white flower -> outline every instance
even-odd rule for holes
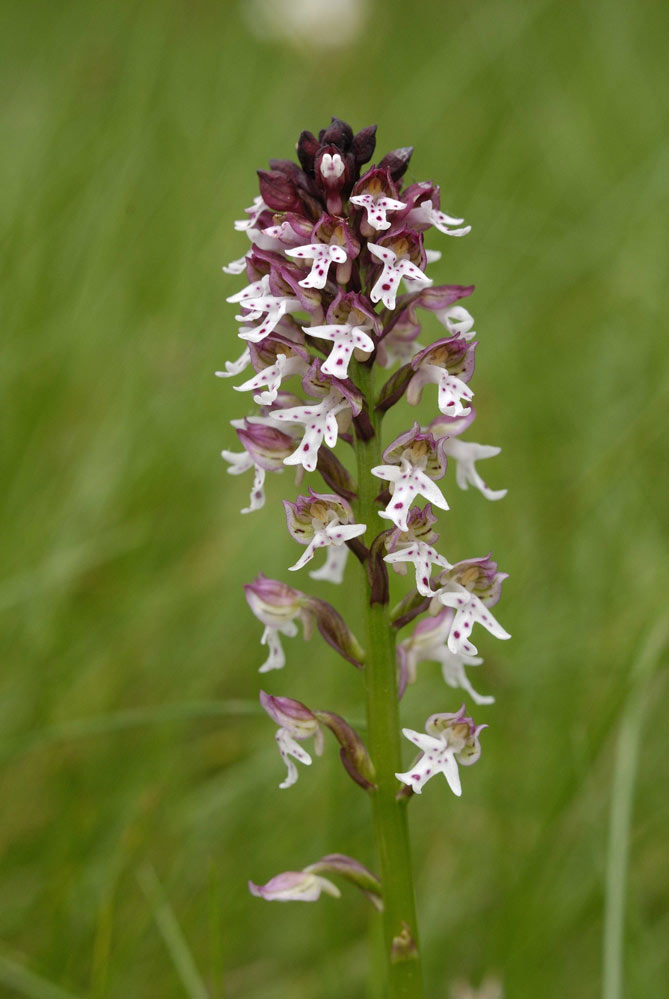
[[[308,471],[314,471],[317,465],[318,451],[323,441],[330,447],[335,447],[339,430],[336,415],[349,407],[350,403],[339,393],[333,390],[318,404],[271,411],[272,421],[304,424],[305,430],[301,443],[293,454],[284,459],[284,464],[301,465]]]
[[[309,496],[299,496],[296,502],[283,501],[289,533],[299,543],[308,547],[302,556],[290,569],[296,570],[301,568],[312,559],[316,549],[331,546],[341,548],[348,541],[365,533],[366,525],[352,523],[353,513],[349,503],[344,499],[335,494],[321,494],[310,490]]]
[[[286,255],[301,259],[313,259],[311,271],[300,283],[301,287],[323,289],[327,281],[329,268],[331,263],[344,263],[348,258],[345,248],[336,244],[316,243],[285,250]],[[333,159],[339,156],[336,153]],[[325,154],[323,160],[329,155]]]
[[[435,596],[444,606],[454,608],[456,613],[451,626],[448,641],[448,648],[455,654],[477,655],[478,649],[468,640],[474,624],[479,622],[495,637],[506,640],[512,637],[499,623],[480,598],[465,587],[452,580],[447,582],[446,586],[436,592]]]
[[[320,170],[322,177],[335,180],[340,178],[343,174],[345,170],[345,164],[339,152],[334,154],[324,153],[321,159]]]
[[[263,406],[270,405],[275,401],[283,380],[293,374],[303,374],[307,367],[303,358],[298,355],[289,357],[285,354],[277,354],[276,363],[263,369],[250,379],[241,385],[232,387],[237,391],[253,391],[262,388],[266,389],[254,395],[254,401],[259,405]]]
[[[368,225],[377,230],[384,230],[389,228],[391,223],[386,216],[387,211],[396,211],[405,208],[406,204],[387,196],[381,189],[377,195],[368,193],[352,196],[350,202],[366,210]]]
[[[223,272],[227,274],[236,275],[244,273],[246,266],[246,254],[244,256],[230,262],[222,267]]]
[[[339,889],[330,881],[323,877],[307,871],[286,871],[274,877],[264,885],[258,885],[251,881],[248,882],[249,891],[254,895],[265,900],[282,902],[291,901],[300,901],[309,902],[316,901],[323,892],[337,898],[342,897]]]
[[[407,224],[412,225],[428,224],[433,226],[443,233],[451,236],[460,237],[468,234],[471,230],[471,226],[466,226],[462,228],[449,228],[449,226],[460,226],[465,219],[452,217],[434,207],[431,200],[426,200],[411,210],[407,217]]]
[[[215,371],[216,377],[223,378],[232,377],[238,375],[246,369],[250,363],[250,352],[248,348],[245,348],[242,354],[234,361],[225,361],[225,371]]]
[[[285,789],[293,785],[298,780],[298,772],[292,758],[305,765],[311,765],[312,759],[310,755],[299,743],[313,736],[316,755],[322,755],[324,743],[323,733],[316,717],[302,702],[286,697],[269,695],[261,689],[259,697],[262,707],[278,726],[275,738],[281,757],[287,768],[287,776],[278,787]]]
[[[269,579],[261,574],[254,582],[244,586],[247,601],[252,612],[265,627],[260,643],[268,646],[269,654],[264,664],[259,668],[259,672],[266,672],[284,667],[285,657],[279,636],[296,637],[298,630],[294,620],[298,619],[302,621],[306,636],[311,625],[310,618],[301,605],[302,594],[286,584]]]
[[[416,540],[385,556],[384,559],[387,563],[394,564],[410,562],[414,564],[416,573],[416,586],[419,593],[424,596],[434,596],[430,585],[431,565],[437,565],[446,569],[451,568],[451,564],[430,545],[422,541]]]
[[[447,369],[436,365],[424,362],[419,367],[412,380],[411,391],[411,400],[408,396],[406,400],[413,404],[412,399],[416,398],[424,385],[433,383],[438,385],[438,407],[440,412],[451,417],[466,416],[471,412],[471,407],[462,405],[462,399],[469,403],[473,398],[474,393],[464,381],[458,377],[449,373]]]
[[[288,569],[294,571],[300,569],[312,559],[317,549],[324,547],[334,546],[338,547],[345,546],[346,541],[359,536],[366,531],[366,524],[343,524],[339,522],[331,510],[331,516],[326,524],[318,524],[314,519],[314,534],[305,551],[298,561]]]
[[[280,625],[266,627],[261,637],[260,643],[268,647],[268,656],[265,662],[259,667],[258,672],[263,673],[278,669],[282,669],[285,665],[285,654],[279,637],[279,633],[287,637],[295,637],[298,633],[298,629],[294,622],[290,621]]]
[[[401,280],[404,276],[426,288],[434,282],[406,257],[398,258],[396,253],[388,247],[384,247],[370,242],[368,246],[369,251],[383,263],[383,270],[371,291],[370,296],[372,302],[377,303],[381,300],[386,307],[391,310],[395,309],[397,291]]]
[[[425,783],[432,777],[439,773],[444,775],[451,789],[456,796],[461,796],[461,786],[458,765],[469,766],[480,758],[479,734],[485,725],[475,726],[472,719],[464,715],[465,709],[464,703],[456,714],[441,713],[430,716],[426,723],[426,735],[410,729],[403,729],[403,735],[422,751],[422,755],[407,772],[395,774],[397,778],[412,788],[414,792],[420,794]]]
[[[463,306],[457,305],[453,305],[441,310],[434,310],[434,314],[438,321],[453,335],[457,335],[466,341],[470,341],[477,335],[474,329],[474,320],[470,313]]]
[[[243,307],[249,309],[250,313],[235,317],[245,323],[254,321],[266,314],[261,323],[257,327],[241,326],[239,333],[240,338],[255,343],[260,342],[273,332],[285,314],[300,307],[299,299],[291,297],[278,297],[271,295],[265,295],[260,297],[244,300]]]
[[[425,473],[422,469],[414,465],[406,458],[402,458],[399,465],[381,465],[371,469],[372,475],[391,483],[391,500],[385,510],[379,512],[379,516],[392,521],[401,531],[407,531],[407,516],[412,503],[421,495],[438,508],[448,510],[449,506],[439,488]]]
[[[349,324],[328,325],[309,327],[303,327],[304,332],[311,336],[331,341],[334,345],[327,359],[321,364],[321,371],[325,374],[344,380],[348,377],[348,365],[354,350],[362,351],[366,356],[374,350],[375,344],[373,340],[362,327]]]
[[[253,299],[270,294],[269,281],[269,275],[265,275],[260,279],[251,283],[234,294],[226,298],[227,302],[236,304],[239,303],[245,303]]]
[[[264,211],[269,210],[263,201],[262,197],[257,196],[254,200],[252,205],[246,208],[245,212],[249,215],[249,219],[242,219],[234,222],[234,229],[238,231],[247,231],[256,227],[256,223]]]
[[[249,506],[241,510],[242,514],[254,512],[262,508],[265,504],[264,483],[266,475],[266,470],[255,463],[248,451],[234,452],[227,450],[221,450],[221,457],[231,465],[227,470],[228,474],[239,475],[254,468],[254,477],[250,495]]]
[[[456,481],[459,488],[465,490],[471,485],[477,489],[489,500],[499,500],[506,495],[508,489],[493,490],[484,481],[476,470],[475,461],[499,455],[501,447],[481,445],[473,442],[465,442],[456,437],[448,437],[443,444],[443,450],[446,455],[454,459],[456,463]],[[448,415],[458,415],[456,412]]]

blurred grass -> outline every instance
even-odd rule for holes
[[[320,128],[334,112],[359,127],[378,120],[380,150],[413,143],[415,177],[440,181],[444,209],[465,214],[475,228],[468,239],[442,245],[441,280],[476,283],[478,440],[504,446],[489,479],[511,487],[507,500],[491,506],[472,493],[453,495],[442,533],[451,559],[493,550],[510,574],[502,618],[515,637],[500,648],[486,642],[480,688],[496,694],[482,757],[458,803],[431,784],[412,814],[429,994],[446,997],[450,978],[503,974],[509,996],[591,997],[600,991],[607,832],[616,732],[632,689],[631,670],[648,629],[666,617],[667,569],[667,173],[666,6],[660,3],[426,2],[413,11],[393,0],[374,6],[372,26],[344,51],[323,53],[251,37],[234,3],[4,2],[0,35],[4,153],[0,160],[0,217],[3,246],[3,430],[0,747],[4,804],[0,830],[0,986],[8,996],[177,997],[185,993],[137,876],[152,868],[198,974],[212,997],[355,999],[367,988],[368,913],[352,895],[309,908],[261,906],[245,885],[337,849],[373,864],[366,810],[330,752],[287,796],[277,791],[281,767],[265,720],[252,714],[206,717],[206,704],[256,699],[260,628],[246,611],[240,585],[261,570],[283,578],[291,543],[271,518],[289,479],[273,480],[265,512],[240,519],[248,483],[227,477],[216,453],[233,441],[227,421],[241,411],[239,398],[211,376],[235,351],[235,328],[219,267],[245,249],[231,225],[255,194],[254,167],[290,154],[301,128]],[[657,995],[667,977],[666,737],[661,724],[667,705],[665,649],[650,680],[631,825],[624,995]],[[359,677],[314,638],[305,656],[298,641],[272,690],[359,716]],[[428,666],[402,709],[411,725],[454,701]],[[355,620],[355,600],[345,587],[338,604]]]

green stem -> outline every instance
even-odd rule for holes
[[[366,618],[366,651],[365,680],[368,735],[367,746],[376,771],[376,790],[370,792],[384,898],[384,951],[388,974],[388,996],[392,999],[420,999],[423,995],[406,809],[407,799],[396,800],[400,786],[394,774],[402,770],[396,667],[395,637],[390,625],[388,605],[378,603],[370,604],[370,588],[363,566],[364,603]],[[375,500],[381,483],[371,475],[371,468],[381,463],[380,415],[372,418],[374,435],[368,442],[355,438],[358,484],[357,521],[367,524],[365,543],[368,547],[383,527]],[[371,416],[373,412],[372,372],[368,367],[359,364],[357,384],[367,399]]]

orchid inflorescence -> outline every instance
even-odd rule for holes
[[[461,303],[473,292],[473,286],[435,285],[425,270],[441,253],[424,248],[424,235],[433,229],[449,237],[464,237],[471,228],[441,210],[439,187],[431,182],[402,183],[413,149],[394,149],[363,173],[374,152],[376,125],[354,133],[346,123],[335,118],[318,136],[303,131],[296,146],[299,164],[272,159],[269,170],[259,170],[260,193],[235,227],[251,241],[246,254],[223,268],[226,273],[246,276],[248,284],[227,299],[237,307],[243,351],[217,375],[242,379],[235,389],[251,394],[257,410],[232,423],[243,450],[221,452],[231,474],[254,474],[246,514],[265,505],[265,476],[296,466],[298,484],[317,471],[324,484],[283,502],[289,534],[304,550],[288,570],[299,572],[325,548],[325,562],[309,574],[315,579],[341,584],[349,551],[362,563],[369,607],[388,605],[388,567],[408,577],[412,588],[385,622],[393,635],[421,616],[412,635],[399,641],[390,669],[395,701],[417,677],[418,664],[429,659],[441,664],[446,685],[461,689],[479,705],[493,700],[474,691],[465,670],[482,662],[472,638],[475,623],[502,640],[510,637],[492,614],[505,578],[490,555],[451,562],[437,550],[436,510],[450,509],[440,484],[452,458],[459,488],[475,487],[486,499],[499,500],[507,491],[491,489],[481,477],[476,462],[496,455],[500,449],[461,439],[474,421],[472,380],[477,343],[473,317]],[[351,663],[369,672],[372,648],[363,649],[344,620],[330,604],[262,574],[245,588],[250,609],[264,626],[262,641],[270,652],[261,673],[286,665],[280,636],[295,637],[300,622],[307,638],[315,623],[324,639]],[[383,782],[377,760],[360,737],[339,715],[310,709],[295,699],[261,693],[261,704],[277,726],[276,741],[288,771],[282,789],[297,781],[297,763],[309,765],[313,759],[301,743],[312,738],[317,756],[323,751],[323,726],[340,742],[342,762],[355,781],[374,797]],[[475,725],[463,706],[455,712],[431,714],[424,733],[402,729],[421,754],[408,771],[391,774],[402,804],[440,772],[456,795],[461,795],[459,768],[479,759],[481,725]],[[340,873],[357,883],[379,903],[383,888],[358,862],[338,854],[300,872],[290,871],[251,891],[264,898],[315,900],[322,891],[339,893],[323,873]],[[438,414],[426,427],[415,421],[382,451],[380,429],[384,414],[403,400],[415,407],[434,384]],[[420,313],[431,313],[444,330],[431,344],[420,345]],[[356,455],[358,480],[335,452],[336,445]],[[385,370],[384,383],[376,390],[373,379]]]

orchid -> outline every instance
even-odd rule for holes
[[[435,661],[441,665],[443,678],[447,685],[453,688],[461,688],[478,704],[494,704],[494,697],[479,694],[473,687],[466,674],[465,667],[482,665],[483,661],[480,657],[464,652],[454,652],[449,648],[448,639],[453,625],[454,611],[450,608],[443,607],[436,616],[429,616],[419,622],[410,638],[405,639],[398,644],[397,649],[400,672],[400,686],[402,690],[405,686],[416,682],[418,665],[422,662]]]
[[[298,771],[292,758],[305,765],[311,765],[312,759],[308,752],[299,745],[300,741],[313,737],[315,753],[319,756],[323,754],[323,733],[315,715],[301,702],[289,698],[271,696],[260,690],[260,704],[278,726],[275,738],[281,757],[287,768],[287,777],[278,785],[282,790],[290,787],[298,780]]]
[[[464,703],[456,714],[440,713],[431,715],[427,720],[425,734],[407,728],[403,729],[404,736],[421,750],[422,755],[407,772],[396,773],[397,778],[412,789],[416,794],[420,794],[426,782],[434,776],[440,773],[445,777],[452,792],[459,797],[462,793],[458,765],[469,766],[478,760],[481,752],[478,737],[486,725],[475,726],[472,719],[466,715]]]
[[[368,250],[383,263],[383,270],[371,290],[370,298],[373,303],[382,301],[386,308],[393,310],[395,308],[397,291],[402,278],[408,278],[420,285],[432,285],[432,280],[418,266],[405,256],[401,256],[391,248],[377,244],[369,243]]]
[[[282,409],[273,413],[273,419],[281,423],[303,424],[305,429],[302,441],[294,452],[283,460],[285,464],[301,464],[306,471],[314,471],[317,465],[319,448],[324,441],[331,448],[336,444],[339,432],[338,415],[350,407],[350,402],[334,388],[319,404]]]
[[[316,243],[291,249],[285,251],[287,255],[300,259],[313,259],[313,264],[309,275],[299,282],[302,287],[323,289],[327,281],[329,268],[332,263],[344,263],[347,259],[347,253],[343,246]]]
[[[366,531],[366,525],[352,523],[352,509],[345,499],[334,495],[318,494],[311,491],[310,497],[299,497],[296,503],[284,502],[288,528],[292,537],[300,543],[307,545],[306,551],[294,565],[288,568],[293,571],[301,568],[309,562],[318,548],[334,546],[341,547],[348,541],[358,537]]]
[[[346,324],[342,325],[332,325],[304,328],[306,334],[331,341],[334,345],[328,358],[321,368],[323,372],[337,378],[346,378],[348,374],[348,365],[354,351],[358,351],[361,358],[366,358],[374,349],[375,345],[373,340],[362,327]]]
[[[259,671],[265,673],[286,667],[283,639],[317,631],[332,652],[365,674],[366,732],[364,739],[342,715],[281,695],[261,692],[260,703],[275,725],[275,740],[287,773],[279,786],[287,790],[298,780],[298,768],[325,752],[325,729],[335,738],[345,773],[371,799],[381,870],[379,879],[352,857],[332,853],[299,870],[288,870],[263,884],[248,882],[251,893],[268,901],[316,901],[322,893],[340,897],[332,875],[356,885],[382,914],[389,998],[420,999],[420,966],[406,824],[400,811],[434,774],[442,773],[456,796],[462,794],[459,769],[480,759],[480,730],[462,708],[455,713],[437,712],[428,717],[424,733],[400,726],[400,700],[408,684],[418,683],[420,663],[437,662],[447,688],[461,690],[478,705],[492,705],[494,697],[477,693],[468,677],[469,669],[484,664],[471,640],[474,625],[503,640],[511,637],[492,614],[506,576],[489,555],[451,563],[440,549],[436,513],[448,510],[451,483],[497,501],[506,493],[487,486],[476,464],[499,453],[499,448],[461,440],[475,418],[472,382],[478,345],[472,314],[460,304],[474,292],[471,284],[436,284],[433,275],[441,250],[424,245],[427,234],[461,237],[471,231],[464,219],[442,212],[440,188],[431,181],[405,181],[413,150],[405,145],[375,159],[376,125],[355,131],[335,117],[325,129],[299,135],[296,161],[276,159],[258,172],[259,194],[234,226],[251,241],[246,254],[223,268],[226,274],[243,276],[244,286],[227,298],[237,309],[242,352],[216,373],[223,380],[246,372],[234,389],[250,395],[258,409],[231,422],[243,450],[223,450],[230,475],[254,475],[247,513],[278,504],[267,478],[296,465],[283,506],[288,534],[304,549],[296,560],[284,551],[282,518],[275,518],[268,542],[287,573],[310,567],[319,548],[326,554],[323,564],[307,573],[311,581],[342,584],[348,560],[359,563],[360,603],[365,621],[365,641],[361,645],[340,613],[326,600],[261,574],[244,588],[249,607],[263,627],[261,642],[269,652]],[[391,408],[429,402],[436,407],[426,426],[414,419],[387,444],[383,424]],[[399,730],[422,754],[409,770],[402,770]],[[421,322],[425,313],[434,315],[443,336],[430,339]],[[391,612],[390,590],[404,578],[409,588]],[[310,657],[312,671],[324,667],[319,652]],[[399,631],[415,620],[409,637]]]

